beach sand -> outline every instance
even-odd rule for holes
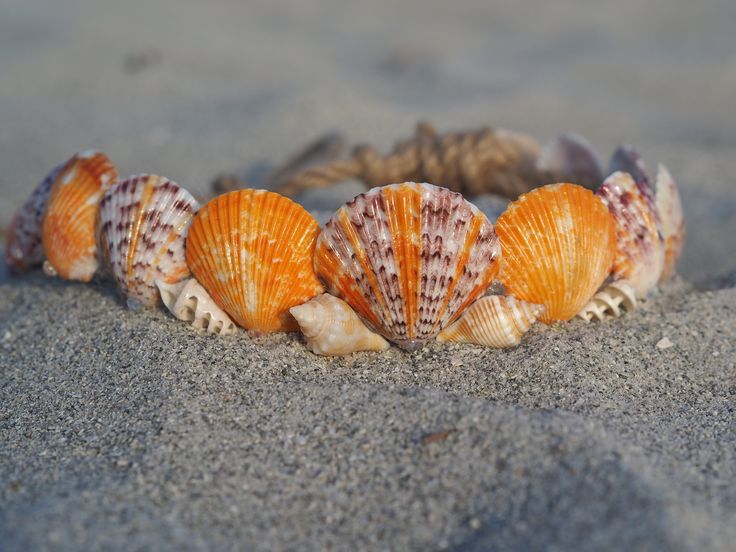
[[[202,336],[164,311],[130,312],[107,281],[79,285],[46,278],[39,272],[13,279],[0,263],[0,546],[1,550],[205,549],[735,550],[736,537],[736,168],[733,100],[736,89],[736,5],[727,0],[695,4],[682,1],[618,2],[591,10],[581,3],[452,2],[303,3],[172,0],[102,3],[85,0],[50,2],[11,0],[0,7],[0,223],[4,225],[47,170],[77,150],[96,146],[109,154],[123,175],[145,171],[163,174],[204,197],[214,175],[235,171],[257,187],[267,172],[311,139],[333,129],[384,149],[412,132],[418,119],[432,119],[442,131],[489,124],[530,132],[542,141],[569,129],[585,135],[605,158],[622,141],[638,145],[651,169],[664,161],[681,186],[689,237],[678,276],[640,309],[611,323],[535,326],[518,348],[503,351],[435,343],[410,354],[397,349],[330,360],[310,354],[296,334],[259,338]],[[350,183],[299,198],[322,219],[362,188]],[[492,211],[493,198],[478,198],[478,204]]]

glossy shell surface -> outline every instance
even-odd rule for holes
[[[523,195],[499,217],[496,226],[503,250],[503,268],[500,278],[508,294],[530,303],[545,305],[545,311],[539,319],[546,323],[569,320],[586,304],[603,283],[610,272],[616,248],[616,239],[613,220],[603,202],[589,190],[573,184],[562,183],[543,186]]]
[[[158,293],[155,282],[175,283],[187,277],[190,273],[185,260],[185,239],[194,214],[198,208],[196,200],[185,190],[172,181],[159,176],[142,174],[127,178],[109,190],[102,199],[100,206],[101,247],[119,288],[130,304],[151,307],[157,303]]]
[[[498,272],[501,250],[493,226],[483,214],[459,194],[429,184],[403,183],[376,188],[359,195],[339,209],[326,224],[319,238],[314,259],[315,268],[331,293],[345,300],[371,329],[404,348],[415,348],[436,335],[460,316],[463,310],[484,293]]]
[[[57,275],[62,278],[87,282],[93,278],[98,266],[97,241],[97,229],[99,210],[99,203],[104,193],[117,179],[117,171],[109,159],[102,153],[90,150],[75,155],[66,164],[56,177],[51,187],[42,227],[42,239],[45,258],[44,269],[48,275]]]
[[[187,262],[193,274],[217,303],[241,326],[256,333],[267,333],[277,331],[298,331],[298,325],[289,312],[289,308],[303,303],[324,291],[313,269],[313,255],[319,227],[315,219],[299,205],[279,194],[262,190],[247,189],[229,193],[213,199],[198,212],[189,230],[186,249]]]

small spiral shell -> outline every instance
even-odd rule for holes
[[[461,318],[438,335],[437,340],[441,342],[456,342],[469,343],[497,348],[505,348],[517,346],[520,342],[523,335],[544,311],[544,306],[530,303],[508,296],[489,295],[479,299],[465,311]]]
[[[349,305],[340,299],[329,294],[323,294],[303,304],[291,308],[290,312],[299,324],[309,349],[316,354],[325,355],[344,355],[359,351],[382,351],[388,348],[389,344],[384,338],[368,329]]]
[[[607,285],[598,292],[594,296],[575,317],[589,322],[594,320],[603,321],[620,317],[624,312],[631,311],[637,308],[637,301],[634,289],[629,283],[623,280],[620,280]]]
[[[237,332],[237,327],[224,311],[218,307],[203,287],[193,277],[173,284],[160,280],[155,282],[163,302],[168,309],[177,319],[192,323],[193,328],[202,329],[208,333],[223,334],[233,334]]]

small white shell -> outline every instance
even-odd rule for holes
[[[237,332],[237,327],[224,311],[217,306],[203,287],[195,279],[191,278],[172,284],[157,279],[155,283],[159,290],[162,301],[173,315],[178,319],[189,322],[196,328],[205,330],[209,333],[224,334],[233,334]]]
[[[637,305],[637,301],[634,289],[629,283],[624,280],[620,280],[609,284],[602,288],[580,312],[575,317],[589,322],[593,320],[603,321],[620,317],[624,312],[636,309]]]
[[[437,340],[441,342],[455,342],[470,343],[498,348],[514,347],[520,343],[522,335],[526,332],[544,311],[544,306],[530,303],[508,296],[491,295],[480,298],[467,309],[460,319],[444,330],[438,335]]]
[[[389,344],[384,338],[368,329],[349,305],[340,299],[329,294],[323,294],[301,305],[290,308],[290,312],[298,322],[305,337],[308,348],[314,353],[322,355],[344,355],[359,351],[382,351],[388,348]]]

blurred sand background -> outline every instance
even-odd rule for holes
[[[538,328],[521,348],[508,352],[434,345],[411,355],[399,351],[334,360],[317,359],[295,337],[210,339],[192,333],[161,312],[138,315],[126,312],[106,285],[83,286],[50,281],[39,276],[10,280],[0,267],[0,487],[0,541],[5,549],[290,548],[625,549],[736,549],[736,371],[734,367],[736,236],[736,4],[731,0],[582,2],[435,0],[353,2],[141,0],[2,0],[0,12],[0,226],[7,225],[14,211],[51,168],[77,150],[94,147],[107,152],[124,175],[145,171],[165,175],[196,193],[206,193],[212,178],[223,171],[238,173],[257,187],[267,171],[316,136],[332,129],[387,150],[397,138],[410,136],[418,119],[430,119],[443,131],[489,124],[528,132],[543,141],[567,130],[584,134],[605,159],[620,142],[637,146],[652,170],[664,161],[681,187],[689,234],[679,272],[705,293],[677,281],[641,311],[606,327]],[[309,209],[332,210],[362,188],[351,184],[301,197]],[[446,429],[446,438],[426,444],[422,436]],[[668,350],[655,347],[664,335],[676,344]]]

